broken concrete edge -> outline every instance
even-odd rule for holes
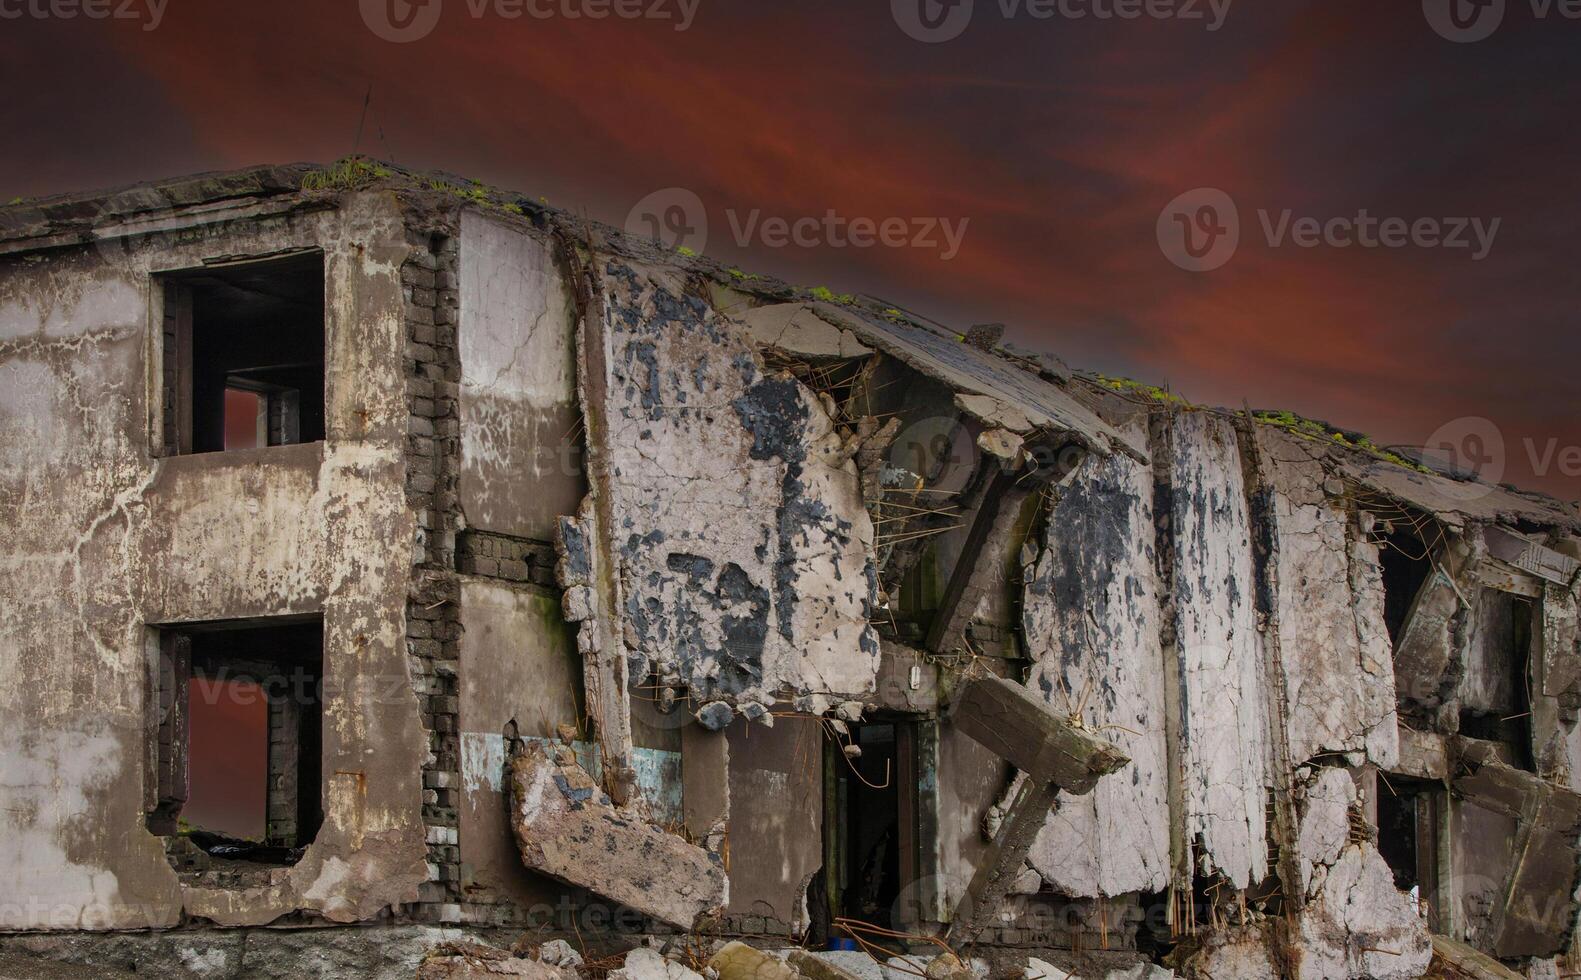
[[[531,743],[510,760],[512,827],[524,865],[531,870],[596,893],[658,921],[686,930],[718,916],[729,901],[729,883],[719,855],[647,822],[643,814],[630,807],[618,807],[578,762],[569,746]]]

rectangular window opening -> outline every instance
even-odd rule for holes
[[[294,864],[321,826],[322,621],[292,617],[278,620],[233,621],[158,627],[159,668],[156,682],[160,715],[153,750],[157,785],[147,823],[150,831],[167,839],[167,850],[178,871],[242,883],[261,866]]]
[[[317,251],[282,257],[162,274],[164,297],[162,425],[166,455],[245,449],[319,441],[325,437],[325,319],[323,254]]]
[[[1492,589],[1484,589],[1476,607],[1477,620],[1465,678],[1462,683],[1462,705],[1459,717],[1460,735],[1499,744],[1505,764],[1535,772],[1533,749],[1530,691],[1531,651],[1534,624],[1533,605],[1524,597]]]
[[[1437,930],[1438,890],[1440,879],[1440,848],[1447,796],[1441,784],[1394,774],[1379,774],[1377,799],[1378,850],[1392,871],[1396,887],[1412,896],[1428,916],[1431,928]]]

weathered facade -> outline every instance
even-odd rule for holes
[[[931,951],[927,975],[1269,977],[1557,976],[1574,963],[1581,762],[1577,507],[1450,474],[1293,415],[1210,409],[1003,345],[991,326],[959,333],[874,300],[791,286],[681,254],[483,186],[350,161],[212,175],[0,209],[0,950],[193,976],[413,975],[427,947],[468,937],[422,965],[423,976],[571,975],[581,957],[543,940],[580,937],[590,958],[664,935],[670,945],[596,967],[677,980],[711,958],[720,976],[881,975],[861,951],[763,960],[749,946]]]

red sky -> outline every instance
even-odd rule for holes
[[[930,45],[908,38],[883,0],[699,1],[688,30],[667,19],[508,18],[482,0],[438,0],[438,25],[422,40],[395,44],[374,33],[353,0],[259,2],[169,0],[159,19],[24,18],[0,22],[0,72],[12,97],[0,102],[0,193],[7,199],[271,161],[331,160],[353,150],[364,93],[374,91],[359,149],[412,167],[448,169],[622,225],[634,203],[662,187],[687,187],[707,206],[709,255],[806,284],[873,293],[955,325],[1002,320],[1017,344],[1055,350],[1076,366],[1164,382],[1198,402],[1287,408],[1371,433],[1377,441],[1416,443],[1466,415],[1492,418],[1503,435],[1503,478],[1581,498],[1577,315],[1581,300],[1573,240],[1581,223],[1580,169],[1581,24],[1515,0],[1490,39],[1457,45],[1433,33],[1417,0],[1234,1],[1215,32],[1199,21],[1006,16],[999,0],[977,0],[964,34]],[[1467,249],[1270,246],[1257,214],[1347,218],[1364,208],[1376,218],[1500,220],[1490,251],[1479,261]],[[738,246],[730,227],[755,209],[764,217],[942,218],[967,224],[958,255],[944,260],[937,248],[774,247],[760,239]],[[1182,271],[1164,258],[1155,231],[1161,208],[1198,186],[1222,189],[1239,206],[1242,244],[1228,264],[1212,272]],[[1114,0],[1067,0],[1067,9],[1113,10]],[[538,0],[554,11],[589,9],[589,0]],[[674,13],[677,0],[642,0]]]

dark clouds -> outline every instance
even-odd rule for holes
[[[366,27],[356,3],[171,1],[157,31],[124,21],[6,21],[0,28],[7,91],[23,93],[0,106],[9,146],[0,163],[0,193],[25,195],[266,161],[336,158],[352,148],[364,91],[375,90],[361,149],[417,167],[440,167],[539,195],[619,225],[632,203],[660,187],[687,187],[708,205],[710,255],[840,291],[867,290],[956,323],[1005,320],[1017,342],[1054,348],[1079,365],[1162,380],[1197,400],[1285,407],[1368,431],[1381,441],[1418,441],[1459,415],[1488,415],[1506,432],[1508,475],[1575,498],[1581,474],[1532,473],[1525,442],[1578,446],[1575,321],[1581,298],[1571,246],[1581,209],[1571,188],[1581,151],[1575,119],[1581,22],[1535,18],[1527,1],[1512,2],[1500,31],[1478,44],[1452,44],[1432,33],[1416,1],[1235,2],[1219,31],[1186,21],[1004,18],[997,0],[977,0],[970,27],[954,42],[921,45],[895,26],[888,3],[811,0],[795,4],[701,1],[691,30],[675,32],[673,21],[472,18],[465,0],[446,0],[433,33],[411,44],[387,43]],[[1364,209],[1376,216],[1501,218],[1499,234],[1486,260],[1447,249],[1271,248],[1260,239],[1257,209],[1330,219]],[[737,247],[726,214],[968,219],[961,254],[941,262],[937,250]],[[1169,265],[1154,240],[1159,210],[1179,193],[1202,185],[1226,190],[1242,211],[1242,247],[1223,269],[1198,275]]]

